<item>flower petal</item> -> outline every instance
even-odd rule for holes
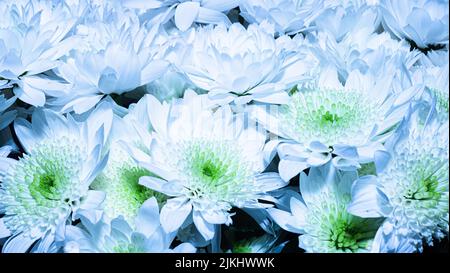
[[[160,218],[161,224],[165,232],[169,233],[177,230],[181,226],[188,216],[192,210],[192,206],[188,199],[184,198],[174,198],[168,200],[161,210]]]

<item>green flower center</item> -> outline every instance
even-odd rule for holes
[[[326,111],[326,112],[323,116],[322,114],[321,121],[323,126],[328,123],[337,123],[337,122],[342,119],[336,114],[332,114],[328,111]]]
[[[49,138],[38,143],[29,154],[25,154],[8,171],[1,181],[0,204],[4,207],[6,214],[14,216],[5,218],[5,225],[11,230],[17,232],[28,231],[34,228],[44,233],[53,228],[61,219],[61,214],[66,214],[70,212],[70,204],[79,203],[86,193],[88,189],[80,178],[82,165],[86,160],[85,147],[76,140],[66,137],[56,139]]]
[[[151,197],[155,197],[161,206],[167,201],[167,196],[161,193],[153,191],[139,184],[139,178],[154,175],[149,171],[136,165],[124,151],[116,146],[111,148],[110,156],[110,160],[104,170],[97,177],[91,185],[91,189],[104,191],[107,195],[104,204],[105,210],[108,215],[113,218],[122,215],[130,224],[134,223],[134,218],[142,204]]]
[[[413,186],[408,189],[405,195],[406,200],[407,199],[414,200],[439,200],[441,196],[441,194],[438,190],[439,183],[438,179],[434,176],[428,176],[430,177],[421,178],[417,183],[413,184]]]
[[[39,204],[45,206],[53,206],[54,202],[67,202],[72,201],[72,189],[76,188],[77,178],[80,166],[76,165],[81,161],[80,152],[76,146],[69,148],[64,138],[60,143],[49,143],[36,147],[30,155],[26,155],[20,162],[25,180],[29,182],[28,190],[32,198]]]
[[[329,233],[329,246],[338,250],[345,251],[343,252],[349,251],[354,252],[360,249],[366,249],[370,240],[374,238],[376,232],[376,228],[370,228],[374,226],[373,224],[373,220],[360,218],[350,215],[346,212],[342,212],[335,218],[331,218],[331,226],[332,228]]]
[[[297,141],[303,142],[320,141],[326,145],[331,146],[339,142],[346,141],[350,139],[354,142],[365,141],[367,136],[372,130],[373,122],[377,120],[377,109],[370,100],[365,97],[363,93],[354,91],[334,90],[305,90],[294,93],[291,97],[291,102],[281,107],[280,112],[280,118],[281,126],[285,132]]]
[[[59,199],[59,195],[58,188],[60,185],[59,179],[57,179],[55,175],[52,173],[48,174],[47,172],[46,174],[40,175],[37,176],[30,185],[30,192],[32,196],[36,199],[43,197],[52,200],[57,200]]]
[[[139,184],[139,178],[146,176],[151,176],[152,173],[142,168],[136,167],[130,168],[123,168],[119,171],[121,178],[123,182],[123,186],[129,190],[125,191],[130,194],[130,198],[134,198],[137,203],[141,205],[143,203],[150,197],[158,195],[159,199],[161,199],[157,201],[164,201],[168,198],[166,196],[153,191]]]
[[[197,158],[194,158],[192,166],[193,172],[197,174],[204,182],[209,183],[213,183],[217,182],[220,178],[224,176],[227,170],[225,165],[219,160],[213,156],[209,159],[207,154],[206,157],[204,153],[199,153]]]
[[[176,168],[179,168],[181,175],[189,177],[189,182],[188,189],[193,197],[207,196],[224,200],[229,200],[236,198],[244,192],[247,192],[246,188],[250,186],[248,177],[252,176],[247,162],[241,160],[239,151],[235,144],[228,141],[205,141],[199,140],[197,141],[189,141],[181,143],[177,146],[181,156],[176,164]]]

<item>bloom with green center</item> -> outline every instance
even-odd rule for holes
[[[406,113],[409,98],[415,94],[419,88],[415,86],[403,91],[402,96],[393,94],[393,87],[391,83],[396,69],[391,65],[387,65],[387,71],[376,76],[369,73],[363,75],[357,70],[351,72],[346,81],[344,86],[338,81],[337,72],[333,69],[325,69],[314,87],[301,88],[292,94],[288,103],[279,107],[256,106],[251,110],[251,115],[268,130],[282,139],[272,140],[269,146],[278,152],[280,159],[279,168],[280,176],[287,181],[302,171],[308,168],[322,166],[331,160],[335,167],[341,170],[353,171],[360,167],[360,164],[369,162],[382,163],[383,159],[378,152],[384,150],[382,142],[392,131]]]
[[[0,177],[0,213],[4,214],[0,221],[0,237],[10,237],[3,246],[3,252],[26,252],[33,243],[37,242],[32,249],[33,252],[44,252],[49,251],[55,241],[61,240],[66,223],[70,215],[75,216],[98,206],[103,201],[104,193],[89,190],[89,185],[97,174],[102,168],[106,159],[102,148],[106,139],[107,128],[112,116],[112,112],[101,105],[84,122],[78,123],[71,116],[65,117],[48,110],[38,109],[34,111],[31,123],[21,118],[15,122],[15,131],[26,152],[18,161],[7,158],[1,158]]]
[[[422,97],[422,102],[427,103],[429,107],[434,107],[431,105],[435,104],[437,114],[437,118],[442,122],[449,121],[449,66],[448,61],[443,67],[437,66],[417,66],[416,70],[413,73],[413,79],[416,84],[422,84],[426,87]],[[429,108],[425,108],[425,115],[429,110]]]
[[[215,224],[232,224],[231,215],[229,211],[232,207],[263,208],[271,205],[259,203],[259,199],[271,199],[267,192],[277,189],[286,185],[276,173],[262,173],[267,165],[263,159],[263,151],[266,135],[253,127],[245,125],[243,116],[233,115],[229,107],[221,107],[214,111],[210,108],[211,104],[206,95],[198,95],[191,91],[187,91],[183,99],[170,105],[160,102],[152,96],[145,97],[149,102],[149,116],[154,132],[151,148],[147,153],[141,149],[130,147],[131,154],[138,163],[159,177],[150,176],[141,178],[140,183],[156,191],[161,192],[171,197],[161,209],[161,223],[166,232],[174,232],[187,220],[192,221],[205,240],[210,240],[215,234]]]
[[[139,184],[139,178],[152,175],[148,170],[138,166],[123,148],[116,142],[111,145],[108,163],[101,173],[99,174],[91,185],[91,189],[103,191],[107,194],[103,206],[104,212],[112,219],[121,215],[129,222],[136,217],[137,212],[144,202],[151,197],[156,197],[159,203],[163,205],[167,198],[164,194],[153,191]]]
[[[350,192],[352,183],[357,177],[356,172],[347,172],[343,173],[339,172],[333,174],[333,167],[328,164],[318,168],[311,168],[308,176],[302,172],[300,176],[300,188],[301,196],[291,197],[290,204],[290,212],[273,208],[268,209],[269,213],[272,217],[282,228],[295,233],[300,233],[299,240],[299,246],[308,252],[329,253],[342,252],[346,253],[363,252],[370,252],[373,240],[380,224],[382,223],[382,219],[366,219],[355,216],[347,212],[347,206],[351,200]]]
[[[132,225],[139,209],[145,201],[151,197],[155,197],[160,205],[164,204],[167,198],[164,194],[151,190],[144,186],[139,184],[139,179],[144,176],[149,176],[153,175],[150,171],[138,165],[129,154],[124,144],[126,143],[135,145],[146,151],[151,150],[145,143],[151,143],[151,137],[150,133],[151,129],[150,121],[146,115],[148,107],[147,100],[143,99],[136,104],[130,105],[130,111],[122,117],[115,115],[113,120],[109,144],[109,156],[108,161],[103,171],[99,174],[91,185],[91,189],[102,191],[106,193],[106,197],[103,203],[103,209],[107,216],[111,219],[121,216]]]
[[[405,133],[405,129],[399,131],[396,135],[398,139],[392,146],[392,158],[386,168],[376,176],[365,176],[356,181],[352,193],[352,203],[348,210],[356,215],[363,217],[387,217],[377,234],[375,251],[384,252],[406,252],[421,251],[424,244],[433,245],[433,239],[439,240],[445,237],[449,230],[448,220],[449,210],[449,182],[448,171],[449,167],[448,144],[448,123],[440,124],[436,119],[423,127],[416,116],[409,124],[409,133]]]
[[[190,243],[183,243],[172,249],[170,247],[176,233],[165,233],[160,225],[159,218],[159,208],[156,199],[153,197],[144,202],[131,223],[125,220],[120,216],[111,220],[105,218],[105,214],[98,222],[81,216],[81,223],[76,226],[68,226],[63,247],[64,252],[77,253],[156,253],[166,252],[195,253],[196,249]]]

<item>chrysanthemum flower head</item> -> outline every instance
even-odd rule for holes
[[[320,166],[330,161],[339,169],[346,170],[354,170],[360,167],[360,163],[375,162],[382,161],[384,157],[379,157],[377,151],[384,150],[380,142],[400,120],[406,113],[408,101],[403,97],[410,97],[418,91],[416,85],[402,92],[402,97],[393,95],[391,86],[393,71],[392,65],[389,70],[392,74],[387,73],[375,76],[370,74],[364,75],[356,70],[351,72],[344,86],[339,82],[335,69],[325,69],[315,86],[305,88],[301,88],[291,95],[289,103],[276,108],[271,108],[256,106],[252,114],[258,121],[270,131],[282,138],[271,141],[277,149],[280,159],[279,170],[282,178],[288,180],[310,166]]]
[[[89,110],[99,102],[105,95],[118,94],[131,91],[160,77],[167,70],[168,62],[162,59],[164,52],[164,40],[159,32],[159,25],[154,25],[148,29],[139,23],[139,18],[132,12],[128,10],[115,10],[107,6],[95,11],[99,14],[82,24],[77,26],[76,34],[81,37],[84,44],[71,53],[57,71],[59,75],[71,84],[71,91],[55,96],[49,101],[49,105],[58,108],[63,112],[75,111],[77,113],[83,113]]]
[[[164,23],[172,19],[176,27],[181,31],[185,31],[191,27],[194,23],[211,24],[224,24],[229,25],[231,24],[230,20],[226,15],[227,12],[239,5],[239,0],[202,0],[198,1],[186,0],[167,0],[145,1],[140,1],[126,0],[122,3],[127,7],[137,9],[145,13],[140,17],[142,17],[151,24],[164,22]]]
[[[449,187],[448,169],[449,165],[448,145],[449,141],[448,130],[448,120],[442,124],[436,118],[432,118],[424,125],[415,113],[412,118],[402,126],[389,142],[391,147],[392,158],[384,170],[375,176],[365,176],[356,181],[352,191],[352,203],[348,210],[352,213],[364,217],[386,217],[383,226],[378,230],[374,248],[374,252],[406,252],[421,251],[424,244],[433,245],[433,238],[442,239],[449,231],[448,221]]]
[[[313,252],[326,253],[333,252],[369,252],[372,246],[372,242],[378,228],[381,223],[381,219],[366,219],[355,216],[347,212],[347,207],[351,200],[351,196],[350,192],[352,184],[357,177],[356,172],[339,172],[335,173],[334,167],[330,164],[317,168],[311,168],[307,176],[303,171],[300,176],[300,190],[301,196],[291,197],[290,202],[290,212],[273,208],[268,209],[269,213],[277,223],[283,228],[291,232],[303,234],[299,236],[299,246],[308,252]]]
[[[132,226],[139,209],[145,201],[152,197],[156,197],[159,204],[163,205],[167,198],[164,194],[150,190],[144,186],[139,184],[139,178],[146,176],[152,176],[151,172],[138,165],[128,153],[127,149],[123,145],[134,145],[148,152],[152,137],[150,133],[151,128],[148,119],[148,106],[145,100],[140,100],[136,105],[132,105],[128,114],[122,118],[116,115],[114,117],[109,140],[109,154],[108,161],[105,167],[102,171],[95,179],[89,188],[105,192],[106,196],[102,206],[106,217],[112,219],[121,216]]]
[[[439,66],[426,65],[422,66],[417,66],[413,74],[413,79],[416,84],[422,84],[426,87],[423,96],[423,102],[426,102],[428,107],[425,108],[425,112],[426,114],[435,103],[437,117],[442,123],[449,119],[449,65],[447,62],[443,67]]]
[[[43,106],[46,101],[46,94],[59,93],[68,87],[53,77],[41,74],[58,66],[58,59],[68,52],[76,43],[76,38],[67,36],[76,21],[70,9],[62,2],[53,5],[51,1],[42,1],[30,0],[2,5],[0,24],[0,89],[13,87],[14,92],[19,99],[34,106]]]
[[[192,253],[196,251],[195,247],[188,243],[184,243],[179,245],[173,249],[169,249],[175,234],[165,233],[162,229],[159,222],[159,211],[158,204],[155,198],[151,198],[145,201],[136,216],[132,225],[121,217],[110,220],[103,217],[97,221],[81,217],[81,224],[74,226],[69,226],[66,231],[64,246],[64,251],[72,253],[150,253],[173,252]]]
[[[3,157],[0,166],[0,212],[4,215],[0,220],[1,237],[10,237],[3,246],[3,252],[26,252],[35,241],[33,251],[46,252],[55,240],[61,240],[67,219],[97,206],[104,199],[104,194],[96,191],[89,191],[89,185],[104,166],[107,157],[103,148],[110,126],[112,115],[111,109],[100,105],[85,122],[75,122],[70,115],[65,117],[45,109],[38,109],[34,111],[31,124],[24,119],[18,119],[15,123],[15,131],[26,153],[18,161]]]
[[[245,0],[240,2],[241,15],[250,23],[256,23],[258,24],[267,21],[274,24],[276,32],[282,35],[285,34],[294,34],[307,29],[317,16],[324,11],[325,5],[324,0],[314,1],[282,0]]]
[[[178,103],[162,104],[152,96],[147,96],[149,107],[149,117],[154,130],[153,141],[148,152],[131,147],[131,152],[135,160],[159,177],[142,177],[140,183],[152,189],[163,193],[171,197],[161,209],[161,224],[168,233],[177,230],[188,217],[192,217],[194,224],[206,240],[213,238],[215,232],[214,224],[232,224],[230,209],[234,206],[241,207],[262,208],[268,205],[259,203],[258,199],[271,199],[267,192],[286,185],[276,173],[262,173],[266,166],[263,160],[263,149],[266,137],[264,133],[257,131],[254,126],[246,125],[242,116],[235,116],[227,106],[213,111],[212,104],[205,95],[197,95],[192,91],[187,91],[183,100]]]
[[[405,38],[411,40],[420,48],[426,48],[430,45],[439,45],[448,43],[449,35],[448,13],[449,5],[448,1],[420,0],[415,0],[411,1],[405,0],[396,1],[382,0],[380,6],[383,17],[383,24],[386,29],[399,38]]]
[[[286,101],[288,95],[284,90],[296,81],[295,77],[302,75],[291,74],[287,69],[299,60],[300,56],[294,50],[285,48],[287,37],[281,37],[275,40],[269,28],[252,24],[246,29],[242,25],[235,23],[228,28],[222,25],[214,27],[210,26],[199,28],[190,31],[187,35],[189,47],[180,68],[197,87],[209,91],[209,98],[226,103],[234,101],[239,104],[244,104],[252,100],[270,103],[281,103]]]

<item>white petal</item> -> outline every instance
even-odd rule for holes
[[[216,11],[208,8],[200,7],[198,11],[198,15],[196,21],[200,23],[211,24],[219,24],[223,23],[227,26],[231,25],[231,22],[226,15],[221,12]]]
[[[352,201],[347,209],[349,213],[353,214],[357,216],[368,218],[379,217],[384,217],[389,215],[391,211],[388,198],[379,188],[375,176],[364,176],[355,181],[352,187]]]
[[[169,111],[170,111],[169,105],[165,104],[161,104],[155,97],[151,95],[147,95],[146,98],[148,103],[149,115],[150,120],[155,131],[162,135],[163,137],[167,136],[167,131]]]
[[[209,210],[205,211],[202,211],[201,214],[202,218],[206,220],[208,223],[215,224],[224,224],[228,222],[229,214],[228,212],[221,210]]]
[[[274,208],[268,208],[267,211],[272,219],[282,228],[287,231],[295,233],[303,233],[304,231],[302,226],[297,226],[298,223],[296,221],[294,217],[291,213]]]
[[[137,231],[147,236],[147,237],[154,233],[158,226],[160,225],[159,220],[159,209],[158,204],[156,198],[152,197],[144,202],[144,203],[139,210],[136,219],[136,223]]]
[[[104,200],[106,196],[106,194],[105,193],[101,191],[89,190],[86,196],[83,200],[80,206],[80,208],[85,209],[94,209],[99,208],[101,204]]]
[[[184,198],[174,198],[168,200],[161,210],[160,218],[161,224],[165,232],[172,232],[177,230],[181,226],[188,216],[192,210],[192,206],[188,199]]]
[[[309,166],[310,165],[305,162],[289,160],[281,159],[279,165],[279,170],[280,176],[284,181],[288,181],[295,176],[305,169],[309,167]]]
[[[159,60],[155,60],[146,65],[141,71],[141,83],[142,85],[147,84],[159,78],[166,72],[169,65],[169,63],[165,61]]]
[[[387,166],[391,158],[391,156],[388,152],[384,151],[376,151],[374,154],[374,161],[376,169],[376,172],[379,173],[383,172],[383,171]]]
[[[261,191],[266,192],[272,191],[283,187],[289,184],[286,180],[282,180],[278,173],[263,173],[256,176],[256,182],[257,186]]]
[[[35,132],[32,130],[31,125],[28,121],[22,118],[18,118],[14,123],[14,129],[17,135],[19,140],[26,152],[30,152],[36,143],[40,141],[44,136],[36,136]]]
[[[214,237],[215,231],[214,225],[205,221],[199,212],[194,210],[193,213],[193,220],[196,227],[205,240],[210,240]]]
[[[14,88],[14,92],[20,100],[21,100],[31,105],[36,106],[42,106],[44,105],[46,100],[44,92],[31,86],[26,83],[23,83],[22,87],[16,87]]]
[[[345,171],[355,171],[356,169],[361,167],[358,161],[353,160],[344,158],[340,156],[337,156],[333,158],[332,162],[334,167],[337,169]]]
[[[166,181],[155,177],[149,176],[144,176],[146,177],[141,177],[139,180],[139,184],[149,188],[156,191],[163,193],[169,196],[178,196],[182,193],[183,189],[183,185],[180,183],[176,181]]]
[[[175,18],[174,16],[176,26],[182,31],[186,31],[192,24],[197,16],[199,12],[200,3],[196,2],[183,2],[177,6],[175,13]]]
[[[358,157],[357,149],[355,147],[346,145],[337,144],[333,146],[333,153],[337,155],[341,156],[348,159],[357,159]]]

